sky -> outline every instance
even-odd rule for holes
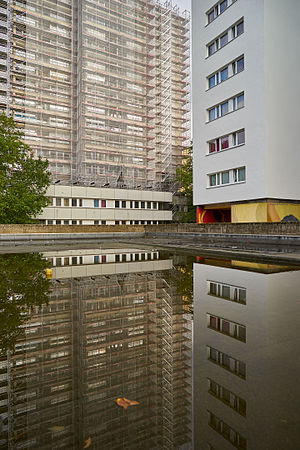
[[[186,9],[190,11],[191,9],[191,0],[174,0],[174,2],[173,3],[178,5],[181,9],[185,10]]]

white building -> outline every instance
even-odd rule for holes
[[[76,186],[68,186],[56,184],[49,187],[48,194],[51,200],[51,204],[45,208],[39,217],[40,221],[48,225],[54,224],[59,225],[134,225],[158,224],[172,220],[172,210],[169,208],[172,201],[172,192],[167,192],[147,191],[139,190],[103,188]]]
[[[300,97],[300,91],[298,81],[300,66],[298,57],[300,38],[299,20],[300,16],[300,2],[296,0],[285,2],[277,0],[224,0],[216,2],[212,0],[192,0],[193,33],[193,58],[194,204],[198,206],[197,222],[218,222],[222,221],[245,222],[300,220],[300,195],[299,172],[300,161],[298,129],[300,124],[298,108]]]

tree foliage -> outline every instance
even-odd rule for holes
[[[23,142],[24,133],[17,128],[13,118],[6,116],[3,112],[0,115],[0,223],[4,224],[13,223],[32,223],[34,217],[36,217],[48,203],[48,199],[46,196],[46,191],[50,183],[50,173],[48,170],[48,161],[43,161],[41,158],[35,159],[31,148]]]
[[[177,180],[179,181],[181,187],[179,191],[179,194],[185,197],[187,201],[188,211],[179,213],[180,221],[183,222],[195,222],[196,218],[196,207],[193,206],[193,156],[192,158],[193,147],[191,146],[187,149],[187,153],[183,160],[182,165],[176,169]]]
[[[47,304],[49,295],[51,282],[46,277],[45,270],[50,264],[37,253],[31,254],[12,254],[0,255],[0,271],[1,275],[0,282],[0,356],[6,355],[7,350],[14,351],[16,340],[23,335],[24,331],[22,327],[30,318],[35,308],[40,308],[43,304]]]

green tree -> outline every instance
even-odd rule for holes
[[[49,267],[49,263],[37,252],[32,254],[14,254],[0,255],[0,271],[1,275],[0,280],[0,356],[6,356],[7,350],[14,351],[16,340],[24,334],[24,328],[21,326],[28,321],[36,308],[40,308],[43,304],[47,304],[51,285],[51,281],[46,278],[45,270]]]
[[[30,223],[34,222],[33,218],[37,216],[42,210],[48,204],[49,200],[46,196],[46,191],[50,183],[50,173],[48,170],[48,161],[43,161],[41,158],[35,159],[31,148],[23,142],[24,133],[17,128],[13,118],[6,116],[3,112],[0,115],[0,223],[4,224],[13,223]]]
[[[179,195],[183,196],[186,198],[188,210],[187,212],[182,212],[178,213],[179,218],[181,222],[185,222],[192,223],[196,221],[196,208],[193,204],[193,160],[192,156],[193,148],[191,145],[187,150],[187,153],[184,158],[181,166],[176,169],[177,180],[180,184]]]

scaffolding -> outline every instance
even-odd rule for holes
[[[101,187],[174,191],[176,168],[181,162],[184,147],[188,144],[189,122],[188,74],[189,42],[189,18],[186,12],[182,13],[171,1],[136,0],[130,9],[121,0],[108,0],[102,4],[84,0],[67,1],[44,8],[44,0],[8,0],[12,10],[11,61],[11,89],[8,95],[15,120],[24,128],[26,141],[35,151],[37,155],[49,159],[53,180],[68,184],[89,185]]]

